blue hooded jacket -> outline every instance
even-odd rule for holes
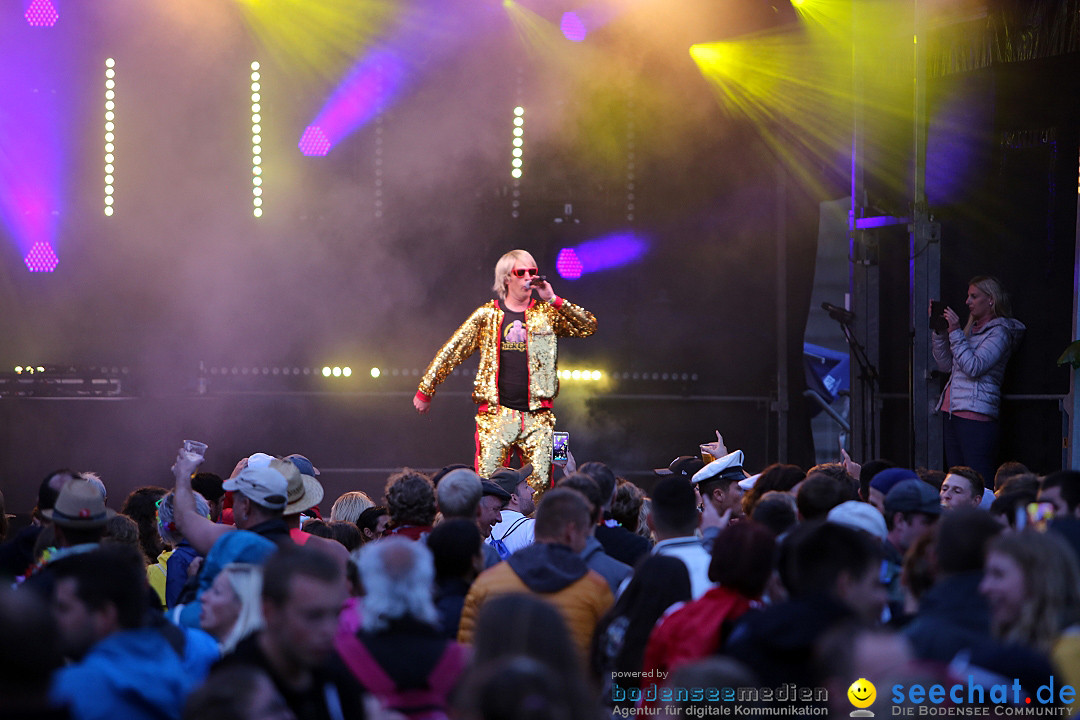
[[[143,720],[180,719],[187,696],[204,678],[186,672],[185,664],[162,633],[150,627],[113,633],[95,645],[81,662],[59,670],[54,677],[50,697],[56,704],[68,706],[73,720]]]

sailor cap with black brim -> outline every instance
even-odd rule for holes
[[[721,479],[735,481],[742,481],[748,476],[742,466],[745,454],[740,450],[736,450],[709,463],[693,475],[691,482],[696,485],[714,479]]]

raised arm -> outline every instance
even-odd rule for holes
[[[597,323],[595,317],[583,308],[568,302],[563,298],[556,295],[553,289],[546,279],[538,279],[533,281],[533,286],[540,300],[554,307],[557,311],[554,320],[554,327],[556,335],[562,337],[585,337],[594,333],[597,327]]]
[[[586,337],[592,335],[597,330],[597,320],[590,312],[581,307],[570,302],[559,296],[553,295],[549,304],[554,308],[553,326],[556,335],[560,337]]]
[[[217,539],[233,529],[229,526],[212,522],[209,518],[201,515],[196,511],[194,494],[191,483],[191,476],[203,460],[202,456],[181,449],[172,468],[175,479],[174,506],[174,515],[177,526],[183,536],[201,556],[207,555]]]

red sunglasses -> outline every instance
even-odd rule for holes
[[[525,276],[527,273],[530,276],[536,276],[540,273],[537,268],[517,268],[512,271],[513,275],[520,278]]]

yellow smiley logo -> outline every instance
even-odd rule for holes
[[[860,678],[852,684],[848,689],[847,696],[852,705],[857,708],[866,708],[873,704],[876,698],[876,688],[872,683],[864,678]]]

